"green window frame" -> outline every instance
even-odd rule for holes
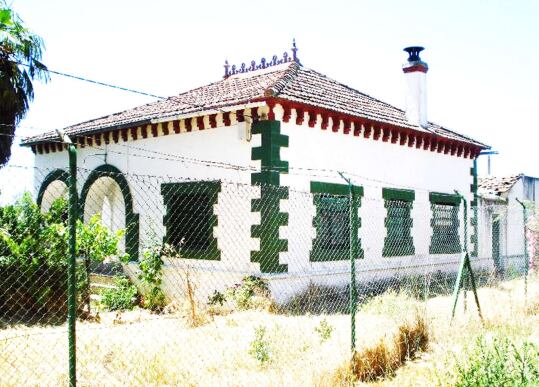
[[[382,256],[385,257],[406,256],[415,254],[415,247],[411,231],[413,224],[413,220],[411,216],[411,212],[415,198],[415,192],[411,190],[394,189],[390,188],[384,188],[383,193],[384,203],[387,213],[385,220],[386,234]]]
[[[316,208],[316,213],[313,219],[313,226],[316,230],[316,234],[310,254],[310,260],[314,262],[321,261],[329,261],[350,260],[350,194],[348,185],[320,182],[311,182],[310,190],[313,195],[313,202]],[[355,222],[360,228],[360,220],[358,212],[363,194],[363,188],[358,186],[353,186],[354,200],[351,207],[355,217]],[[364,254],[359,237],[358,236],[359,254],[358,258],[363,258]]]
[[[432,216],[431,220],[432,234],[429,250],[429,254],[449,254],[460,253],[462,250],[459,231],[460,227],[459,215],[460,205],[460,197],[456,195],[430,192],[429,197],[431,205]]]
[[[214,206],[218,200],[218,194],[221,190],[221,181],[202,181],[198,182],[166,183],[161,185],[161,191],[164,201],[166,212],[163,221],[166,230],[163,242],[175,247],[179,252],[182,258],[191,259],[220,260],[220,251],[217,245],[217,241],[213,234],[214,228],[218,223],[217,217],[214,212]]]

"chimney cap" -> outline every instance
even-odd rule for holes
[[[424,50],[424,47],[418,46],[411,46],[403,49],[403,51],[407,52],[409,54],[408,61],[409,62],[420,62],[421,58],[419,56],[420,52]]]

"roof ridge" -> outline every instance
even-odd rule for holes
[[[298,63],[292,62],[290,66],[284,71],[281,77],[274,82],[271,86],[267,87],[264,93],[266,97],[277,97],[287,85],[291,82],[296,78],[301,67]]]

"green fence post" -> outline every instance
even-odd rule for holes
[[[517,198],[516,197],[516,201],[522,206],[523,210],[523,223],[524,223],[523,227],[524,231],[524,248],[525,270],[525,276],[524,280],[525,288],[524,290],[525,294],[525,305],[527,305],[528,282],[529,260],[528,252],[527,229],[527,223],[528,221],[527,216],[526,205]]]
[[[68,136],[61,131],[57,131],[60,138],[63,143],[67,144],[69,156],[69,209],[68,213],[69,233],[69,239],[68,276],[68,292],[67,296],[68,310],[68,350],[69,366],[69,387],[76,387],[76,224],[78,217],[78,199],[76,182],[77,168],[77,149]]]
[[[357,290],[356,277],[355,262],[356,258],[359,254],[358,231],[358,223],[356,214],[357,210],[353,186],[350,180],[344,176],[342,172],[339,172],[340,176],[347,182],[349,189],[349,205],[350,243],[350,247],[349,251],[351,275],[350,298],[351,331],[351,349],[352,357],[355,353],[356,347],[356,334],[355,319],[357,303]]]
[[[467,218],[467,203],[465,198],[457,191],[454,192],[458,195],[464,207],[464,243],[462,249],[461,260],[453,293],[453,304],[451,317],[451,321],[453,321],[455,314],[458,299],[458,295],[461,288],[464,288],[464,296],[466,293],[466,288],[464,282],[468,277],[472,288],[479,316],[482,322],[483,319],[478,297],[474,275],[469,256],[468,247]]]

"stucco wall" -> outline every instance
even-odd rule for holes
[[[282,150],[282,158],[289,161],[289,173],[281,178],[283,184],[290,187],[289,200],[281,200],[281,210],[290,213],[288,227],[281,227],[281,237],[288,238],[288,252],[281,253],[281,263],[288,263],[288,273],[281,276],[275,285],[282,293],[289,290],[288,284],[282,277],[292,278],[298,286],[306,287],[310,281],[324,285],[349,283],[349,261],[310,262],[309,254],[316,231],[312,224],[312,216],[316,213],[312,195],[308,194],[311,181],[346,184],[336,171],[344,171],[354,184],[365,188],[359,212],[361,223],[359,235],[366,257],[357,263],[358,279],[365,281],[397,275],[412,274],[421,274],[426,272],[456,270],[461,254],[429,254],[430,239],[432,234],[431,221],[432,212],[428,192],[435,192],[453,194],[457,191],[471,201],[473,197],[470,188],[473,180],[470,171],[474,161],[468,158],[458,157],[375,140],[353,135],[353,131],[344,135],[342,124],[338,132],[333,132],[331,118],[327,130],[321,130],[319,116],[315,128],[308,127],[307,120],[301,125],[297,125],[294,111],[288,123],[282,123],[282,133],[289,136],[289,147]],[[413,256],[395,257],[383,257],[382,252],[386,235],[384,220],[387,213],[382,196],[382,188],[393,188],[410,189],[415,191],[412,213],[413,223],[412,233],[416,252]],[[463,205],[459,216],[461,243],[464,237],[464,224]],[[276,113],[277,120],[282,113],[277,106]],[[473,230],[469,225],[468,234],[469,239]],[[481,261],[478,265],[485,266],[489,264]],[[469,210],[468,218],[473,214]]]
[[[88,176],[95,168],[106,163],[114,166],[124,173],[133,197],[133,211],[140,216],[140,248],[156,240],[162,240],[165,230],[163,223],[165,210],[161,189],[161,183],[191,180],[223,180],[214,211],[218,218],[218,225],[213,229],[221,254],[220,261],[185,260],[181,262],[166,262],[164,286],[172,296],[183,291],[180,273],[187,269],[194,273],[199,269],[203,269],[200,274],[192,274],[192,279],[204,283],[199,288],[200,297],[205,299],[212,291],[237,282],[245,275],[258,272],[258,264],[250,263],[250,251],[258,247],[258,241],[250,237],[250,225],[257,221],[257,214],[251,213],[251,199],[259,196],[258,189],[250,186],[251,168],[256,167],[258,162],[251,162],[251,149],[253,142],[245,141],[245,123],[237,123],[231,126],[156,137],[140,138],[136,141],[102,144],[99,148],[87,147],[78,150],[78,164],[79,170],[78,187],[79,195]],[[123,199],[114,184],[108,185],[98,181],[94,185],[88,196],[85,219],[101,208],[104,195],[110,199],[112,209],[123,207]],[[68,161],[67,151],[36,155],[35,192],[37,193],[47,173],[57,168],[67,169]],[[61,192],[56,185],[51,185],[44,198],[44,203],[65,193],[65,185]],[[243,169],[215,166],[211,162],[246,167]],[[116,228],[125,227],[125,222],[119,221]],[[136,266],[130,265],[131,272],[136,273]]]
[[[309,254],[316,232],[312,225],[315,209],[310,191],[310,181],[318,181],[345,184],[335,171],[347,172],[354,184],[365,188],[359,213],[361,224],[359,235],[366,258],[358,261],[359,280],[368,280],[402,274],[417,274],[439,270],[454,270],[458,264],[459,254],[428,254],[432,231],[429,192],[452,193],[456,190],[472,200],[470,189],[472,160],[385,142],[344,134],[342,126],[337,134],[330,129],[322,130],[319,121],[312,129],[306,124],[296,126],[294,112],[289,123],[281,123],[281,133],[289,136],[289,147],[281,149],[281,159],[289,161],[289,173],[281,176],[281,184],[290,187],[289,200],[280,200],[281,211],[289,214],[288,225],[280,227],[280,239],[288,239],[288,251],[280,253],[280,263],[288,263],[288,273],[266,275],[278,300],[283,301],[312,282],[330,285],[349,284],[349,261],[310,262]],[[141,248],[151,239],[161,240],[164,234],[163,218],[165,210],[159,184],[187,179],[224,181],[222,185],[214,211],[218,218],[218,225],[214,230],[221,253],[221,261],[185,260],[177,263],[169,262],[165,269],[165,285],[171,294],[182,292],[180,272],[186,269],[196,272],[200,299],[204,299],[215,290],[236,283],[247,274],[260,274],[259,263],[250,263],[250,252],[259,248],[259,240],[251,237],[251,225],[260,223],[260,214],[251,211],[251,200],[260,196],[259,189],[251,186],[251,174],[260,169],[260,161],[251,161],[251,149],[260,145],[260,136],[254,136],[249,142],[245,138],[245,123],[233,122],[233,126],[155,137],[129,142],[101,144],[100,149],[87,147],[79,149],[78,164],[82,170],[79,182],[79,193],[89,173],[98,166],[108,163],[125,173],[133,196],[134,212],[140,215]],[[386,233],[384,222],[386,215],[382,193],[383,187],[412,189],[416,192],[412,212],[415,255],[406,257],[381,257]],[[65,152],[35,155],[37,170],[60,168],[66,169],[68,162]],[[119,195],[110,195],[111,206],[120,205]],[[227,168],[206,161],[229,164],[246,168]],[[36,192],[45,175],[36,173]],[[277,120],[283,119],[278,105],[275,110]],[[461,210],[460,219],[462,241],[464,220]]]

